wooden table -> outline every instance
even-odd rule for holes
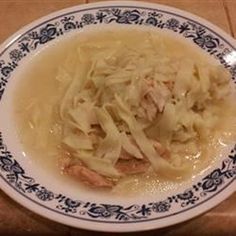
[[[0,235],[52,235],[67,236],[78,235],[82,236],[95,235],[117,235],[115,234],[97,233],[68,227],[43,218],[35,214],[16,203],[0,191]],[[196,235],[228,236],[232,236],[236,235],[236,193],[212,210],[192,220],[168,228],[146,232],[127,234],[130,235],[155,235],[170,236],[185,235],[192,236]],[[90,2],[81,0],[0,0],[0,43],[21,27],[40,17],[57,10],[78,4]],[[191,12],[208,20],[217,25],[236,38],[236,0],[148,0],[154,2],[176,7]]]

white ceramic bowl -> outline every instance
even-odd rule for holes
[[[184,184],[176,191],[170,191],[157,195],[144,195],[131,198],[123,196],[115,196],[87,191],[66,185],[36,164],[25,154],[16,134],[12,112],[12,99],[17,76],[34,54],[57,39],[60,39],[73,32],[96,28],[105,25],[118,25],[124,27],[131,25],[136,25],[140,27],[150,27],[162,30],[163,29],[173,32],[180,37],[185,38],[192,43],[197,45],[226,67],[231,72],[234,83],[236,75],[236,42],[219,28],[204,20],[189,13],[165,6],[140,2],[102,2],[94,4],[80,5],[57,12],[40,19],[25,27],[8,39],[0,48],[0,183],[1,189],[18,202],[33,211],[52,220],[76,227],[101,231],[125,232],[152,229],[172,225],[187,220],[208,210],[222,201],[235,191],[236,163],[236,146],[228,146],[223,150],[222,158],[201,175],[191,181]]]

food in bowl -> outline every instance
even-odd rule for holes
[[[93,187],[100,188],[112,188],[128,178],[132,180],[146,176],[152,176],[172,180],[182,180],[193,175],[208,166],[213,159],[213,153],[219,146],[219,139],[232,123],[230,118],[235,112],[231,103],[232,97],[230,82],[230,75],[222,66],[217,64],[208,56],[195,46],[185,40],[176,38],[170,33],[156,31],[148,29],[142,30],[132,27],[127,29],[119,28],[104,29],[97,32],[85,32],[74,34],[53,44],[34,56],[29,65],[21,75],[21,84],[16,91],[15,102],[18,132],[26,152],[32,153],[32,158],[39,153],[44,156],[44,160],[51,159],[61,172]]]

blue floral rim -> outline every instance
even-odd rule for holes
[[[161,201],[145,203],[140,205],[134,204],[127,206],[112,204],[88,202],[79,200],[72,199],[62,194],[55,193],[49,190],[27,174],[20,164],[14,158],[4,142],[3,134],[0,129],[0,176],[5,182],[24,197],[37,204],[54,212],[83,220],[100,222],[105,223],[134,223],[160,219],[176,215],[196,207],[211,199],[232,184],[236,177],[236,145],[231,151],[226,159],[222,160],[221,166],[211,171],[208,175],[185,191],[166,198]],[[213,56],[223,65],[229,70],[235,83],[236,83],[236,65],[233,66],[227,63],[224,56],[235,50],[233,46],[218,34],[207,27],[195,21],[171,12],[151,8],[128,6],[105,6],[69,12],[46,21],[34,27],[23,34],[13,42],[6,47],[0,54],[0,103],[8,83],[13,74],[15,69],[20,65],[22,60],[32,52],[42,47],[49,42],[70,32],[83,29],[90,25],[103,24],[113,24],[151,26],[156,28],[169,30],[189,39],[208,53]],[[49,207],[48,203],[53,203],[55,208]],[[172,210],[177,207],[177,211]]]

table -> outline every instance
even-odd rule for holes
[[[39,216],[21,206],[12,200],[4,193],[0,189],[0,235],[30,235],[47,235],[70,236],[78,235],[82,236],[97,235],[101,236],[110,235],[119,235],[117,234],[95,233],[95,232],[77,229],[59,224]],[[198,217],[183,223],[177,225],[162,229],[145,232],[126,234],[130,236],[135,235],[140,236],[145,235],[154,236],[175,236],[182,235],[195,236],[199,235],[210,236],[231,236],[236,235],[236,193],[230,197],[212,210]],[[0,0],[0,20],[1,24],[0,31],[0,44],[9,36],[21,27],[40,17],[57,10],[83,3],[94,2],[97,0],[19,0]],[[236,0],[146,0],[149,1],[176,7],[191,12],[208,20],[215,24],[236,38],[236,5]]]

